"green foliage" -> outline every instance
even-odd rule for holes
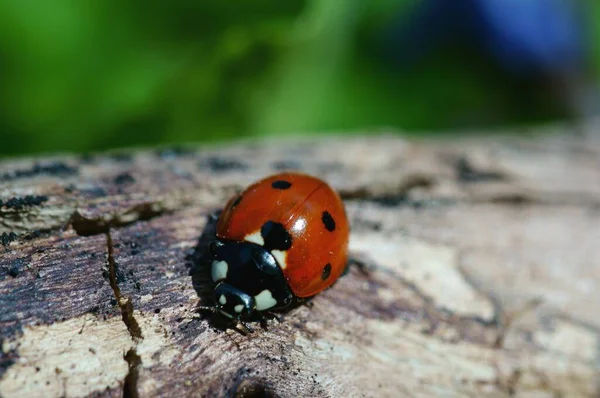
[[[243,136],[329,130],[353,130],[383,126],[414,129],[435,129],[459,126],[484,115],[482,123],[520,121],[514,114],[495,111],[493,119],[484,118],[489,109],[503,109],[503,84],[484,74],[473,77],[466,63],[440,54],[417,71],[402,74],[387,65],[370,51],[373,33],[399,8],[412,1],[261,0],[224,2],[213,0],[178,0],[163,2],[105,0],[100,2],[61,0],[7,0],[0,3],[0,155],[62,151],[90,151],[116,147],[219,140]]]

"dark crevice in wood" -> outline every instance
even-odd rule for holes
[[[397,187],[390,188],[388,192],[380,193],[371,191],[367,187],[363,187],[353,190],[339,190],[340,197],[344,200],[362,200],[373,201],[389,199],[396,199],[402,203],[402,201],[406,200],[407,194],[412,190],[418,188],[429,188],[433,186],[435,182],[432,177],[423,175],[414,175],[405,178]]]
[[[506,206],[512,208],[523,208],[536,206],[553,207],[578,207],[594,209],[598,208],[600,204],[599,200],[580,194],[574,194],[571,196],[567,196],[559,192],[553,193],[549,193],[543,197],[538,197],[525,193],[514,192],[514,193],[507,192],[507,193],[491,195],[490,197],[472,198],[463,201],[468,204],[493,204],[501,206]]]
[[[129,371],[124,381],[123,390],[123,398],[139,398],[139,393],[137,388],[139,376],[139,366],[141,363],[141,358],[133,347],[125,354],[125,359],[128,364]]]
[[[243,381],[236,387],[234,392],[233,397],[238,398],[276,398],[277,396],[269,387],[262,382],[257,380],[249,379],[243,379]]]
[[[0,379],[4,374],[11,366],[15,364],[18,359],[18,352],[14,349],[6,351],[0,349]],[[0,338],[0,348],[2,345],[4,339]]]
[[[41,238],[50,236],[55,230],[53,229],[36,229],[22,234],[18,234],[14,232],[5,232],[0,235],[0,244],[3,246],[9,246],[13,242],[25,242],[30,241]]]
[[[18,212],[31,207],[39,206],[49,200],[48,196],[44,195],[28,195],[21,197],[13,197],[9,199],[4,200],[0,200],[0,207],[5,209],[4,210],[0,209],[0,213],[5,212],[6,210]]]
[[[362,275],[371,293],[385,287],[388,280],[393,279],[402,283],[404,289],[410,290],[420,301],[419,305],[412,304],[399,300],[384,304],[378,299],[363,299],[358,301],[351,297],[335,294],[329,295],[329,299],[337,306],[344,306],[365,317],[374,317],[381,320],[390,320],[401,319],[414,321],[419,320],[429,325],[421,332],[425,334],[434,335],[437,329],[449,326],[455,327],[461,340],[488,347],[493,346],[499,326],[498,308],[495,309],[496,313],[492,319],[488,320],[475,316],[457,315],[453,312],[436,304],[413,283],[402,276],[398,274],[367,260],[366,258],[353,256],[350,265],[359,269],[355,276]],[[385,278],[374,278],[369,275],[376,272],[385,274]],[[369,297],[376,297],[375,293]],[[480,290],[472,286],[482,294]]]
[[[112,238],[109,230],[106,234],[107,238],[108,252],[109,278],[111,286],[114,292],[117,301],[122,312],[122,318],[127,327],[130,334],[135,341],[143,338],[140,328],[133,314],[134,309],[132,304],[128,297],[122,295],[119,288],[117,279],[118,270],[118,266],[114,258],[114,252]]]
[[[516,395],[517,392],[516,389],[521,377],[521,372],[519,369],[515,369],[507,380],[507,384],[505,388],[505,390],[509,397],[517,396]]]
[[[128,364],[129,370],[124,382],[123,391],[123,396],[134,398],[140,397],[137,390],[137,385],[139,374],[138,368],[141,363],[141,357],[137,354],[136,347],[137,343],[143,339],[142,331],[133,314],[134,310],[131,300],[127,297],[122,295],[118,283],[118,265],[114,258],[114,248],[110,230],[106,231],[108,254],[109,278],[111,287],[113,290],[118,304],[121,310],[123,320],[135,345],[128,351],[124,357]]]
[[[402,207],[408,207],[416,210],[423,209],[429,209],[444,206],[450,206],[456,204],[456,200],[452,199],[441,198],[415,199],[411,198],[407,195],[403,195],[399,196],[379,196],[366,201],[377,204],[383,207],[397,208]]]
[[[36,163],[29,168],[19,169],[8,172],[0,175],[0,181],[10,181],[18,179],[28,178],[43,175],[58,177],[68,177],[76,174],[80,171],[76,166],[72,166],[64,162],[58,161],[47,163]]]
[[[498,204],[503,204],[511,206],[531,204],[535,202],[538,204],[543,204],[538,201],[521,193],[515,193],[511,194],[497,195],[490,198],[488,202]]]
[[[459,181],[467,183],[493,182],[498,181],[505,181],[509,178],[500,172],[489,170],[477,170],[465,157],[461,157],[456,161],[455,166],[456,174]]]
[[[122,215],[116,215],[110,219],[93,219],[87,218],[76,211],[71,216],[69,223],[78,235],[83,236],[90,236],[108,233],[111,228],[116,228],[129,225],[139,221],[147,221],[157,217],[169,213],[164,209],[158,209],[151,203],[146,203],[134,207]]]
[[[17,234],[13,232],[12,232],[7,233],[5,232],[0,235],[0,244],[4,246],[7,246],[12,242],[18,239],[18,235]]]
[[[365,190],[353,191],[350,195],[346,194],[341,195],[346,202],[369,203],[373,203],[384,207],[395,208],[408,207],[416,210],[438,208],[444,206],[451,206],[459,204],[475,205],[486,204],[491,204],[515,208],[520,207],[540,206],[551,207],[583,207],[593,209],[600,208],[600,202],[592,198],[587,198],[580,195],[578,200],[574,197],[566,198],[560,193],[550,194],[543,198],[538,198],[525,193],[518,193],[520,192],[496,194],[485,197],[458,198],[446,197],[433,197],[421,199],[411,198],[409,194],[387,195],[389,194],[381,195],[370,194]]]
[[[502,312],[499,318],[499,333],[495,342],[493,348],[499,349],[503,349],[505,344],[505,340],[508,334],[512,327],[516,322],[520,318],[527,313],[534,310],[538,307],[543,304],[543,300],[540,298],[535,298],[526,303],[523,307],[516,311],[510,313]]]
[[[413,198],[409,195],[412,190],[421,188],[425,189],[430,188],[436,183],[432,177],[423,175],[415,175],[409,177],[397,187],[379,192],[375,192],[365,187],[359,188],[355,190],[339,190],[341,198],[345,201],[368,202],[375,203],[385,207],[409,207],[417,209],[435,207],[446,205],[452,205],[456,203],[456,200],[443,198],[437,198],[417,199]]]
[[[230,158],[226,158],[222,156],[210,156],[201,160],[197,163],[199,170],[209,170],[212,172],[218,173],[236,171],[243,171],[247,170],[249,166],[245,163],[237,159]]]

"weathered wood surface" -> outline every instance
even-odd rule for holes
[[[600,141],[591,122],[582,134],[563,127],[537,137],[470,138],[448,141],[410,141],[391,135],[243,143],[217,148],[153,151],[93,156],[11,160],[0,163],[0,323],[2,350],[0,354],[0,395],[4,397],[119,396],[317,396],[339,397],[457,396],[600,397]],[[223,331],[194,312],[199,299],[191,278],[199,269],[193,264],[210,229],[207,219],[232,193],[254,180],[283,168],[297,168],[323,177],[342,193],[352,222],[351,252],[369,267],[367,276],[356,269],[312,301],[312,307],[301,306],[247,337],[232,330]]]

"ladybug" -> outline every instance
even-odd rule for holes
[[[212,280],[215,284],[213,290],[214,306],[200,308],[220,314],[247,327],[243,321],[260,320],[264,322],[263,314],[281,310],[315,295],[332,285],[345,271],[348,259],[349,225],[343,203],[339,196],[327,183],[313,176],[296,172],[284,172],[267,177],[251,185],[242,192],[229,200],[217,220],[216,239],[209,244],[208,248]]]

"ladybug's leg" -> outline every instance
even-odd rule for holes
[[[275,319],[279,322],[277,323],[281,323],[281,317],[273,312],[266,311],[268,312],[265,313],[274,319]]]
[[[260,314],[260,320],[259,320],[261,327],[265,330],[267,330],[268,323],[267,322],[267,317],[264,316],[267,315],[270,319],[275,319],[280,323],[281,323],[281,319],[279,316],[272,312],[268,311],[264,311],[264,312]]]
[[[263,329],[264,330],[266,331],[267,329],[268,324],[266,318],[265,318],[261,316],[260,321],[259,320],[260,324],[260,325]]]
[[[245,334],[254,333],[254,329],[249,326],[245,323],[241,321],[239,321],[238,326],[242,325],[241,331]]]

